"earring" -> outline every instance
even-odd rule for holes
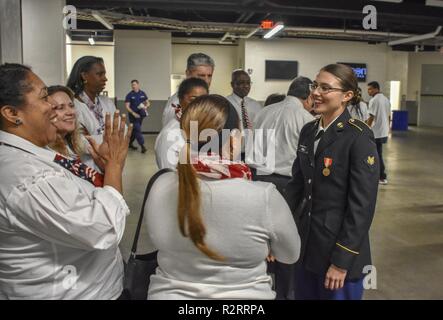
[[[20,119],[16,119],[15,122],[16,125],[18,126],[22,124],[22,120]]]

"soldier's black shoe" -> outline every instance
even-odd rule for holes
[[[129,147],[129,149],[135,150],[139,149],[136,147],[132,144],[130,144]]]
[[[142,154],[146,153],[147,150],[143,144],[141,147],[141,153],[144,153]]]

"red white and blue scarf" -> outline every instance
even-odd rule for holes
[[[96,187],[103,187],[104,183],[104,175],[98,172],[92,168],[81,162],[80,159],[75,159],[71,160],[59,154],[57,154],[54,159],[54,162],[60,165],[75,175],[91,183]]]
[[[216,154],[212,153],[208,155],[200,154],[192,161],[194,169],[196,170],[198,175],[214,179],[221,179],[242,178],[248,180],[252,180],[252,174],[250,169],[245,163],[241,162],[234,162],[226,159]]]

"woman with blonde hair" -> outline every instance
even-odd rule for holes
[[[151,276],[148,299],[275,299],[275,294],[272,290],[271,278],[266,273],[266,258],[270,253],[283,263],[293,263],[298,259],[300,246],[298,232],[288,206],[273,184],[252,181],[249,167],[242,162],[233,161],[239,156],[239,119],[236,110],[225,98],[218,95],[207,95],[196,98],[183,113],[180,123],[186,143],[182,150],[177,172],[169,172],[160,176],[153,186],[145,207],[147,229],[152,251],[158,250],[158,267],[155,275]],[[198,141],[193,137],[198,135]]]
[[[57,129],[57,139],[48,146],[58,153],[57,161],[69,170],[74,170],[81,165],[88,172],[95,177],[94,184],[98,187],[102,187],[104,176],[93,168],[89,167],[82,163],[82,159],[88,150],[92,149],[84,136],[82,141],[82,138],[76,115],[74,101],[74,94],[70,88],[57,85],[48,87],[48,95],[55,101],[55,110],[58,120],[55,125]],[[92,150],[88,151],[93,155],[94,163],[103,173],[105,169],[105,165],[102,159]]]
[[[56,102],[56,106],[55,110],[58,116],[57,127],[57,139],[54,143],[50,144],[51,149],[65,156],[72,158],[78,158],[83,154],[84,150],[80,138],[80,131],[77,125],[77,121],[74,103],[74,94],[72,90],[67,87],[57,85],[48,87],[48,95]]]

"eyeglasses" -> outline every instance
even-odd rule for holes
[[[337,88],[331,87],[327,85],[323,84],[320,85],[316,83],[313,83],[309,85],[311,92],[315,91],[317,89],[320,94],[327,94],[333,91],[345,91],[341,88]]]

